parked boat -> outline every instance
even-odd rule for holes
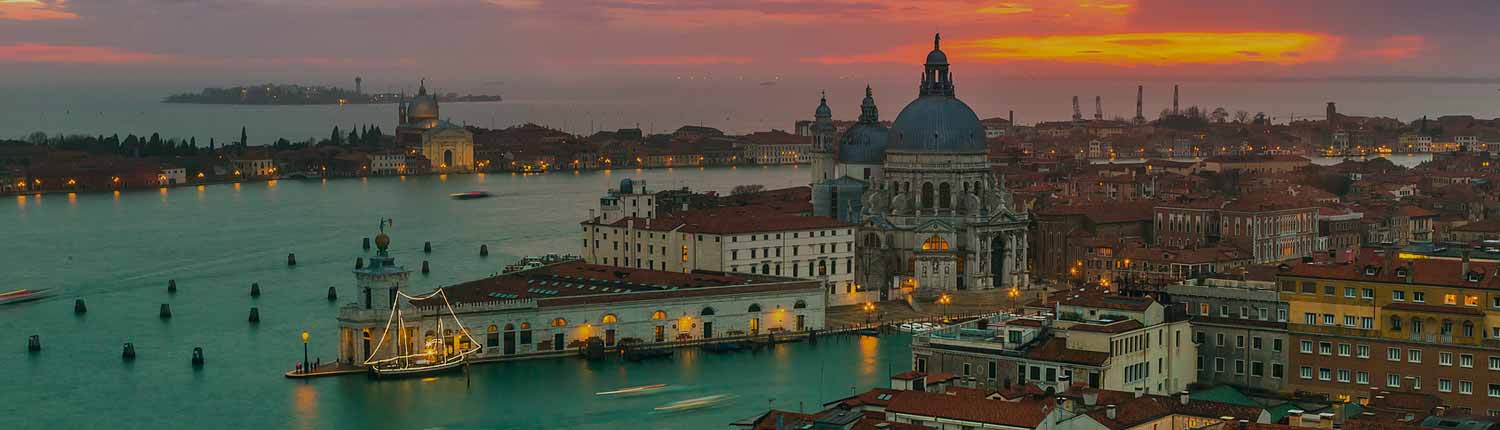
[[[858,334],[864,336],[879,337],[880,333],[879,329],[875,328],[864,328],[858,330]]]
[[[370,358],[364,362],[373,378],[395,378],[427,376],[465,369],[468,356],[480,350],[479,342],[471,337],[456,316],[442,288],[419,298],[398,291],[399,298],[409,301],[439,300],[447,315],[438,314],[433,323],[435,333],[446,333],[445,326],[450,319],[454,328],[452,332],[464,337],[468,342],[462,342],[456,336],[450,344],[448,337],[430,338],[419,347],[413,348],[404,336],[390,340],[395,343],[397,351],[392,356],[379,359]],[[403,317],[402,306],[397,305],[392,311],[386,327],[386,333],[401,333],[404,331],[391,328],[412,327]],[[380,351],[387,339],[382,337],[381,342],[373,350]]]
[[[19,303],[24,302],[38,300],[51,296],[52,292],[48,289],[31,290],[27,289],[22,289],[0,294],[0,305]]]
[[[486,191],[479,190],[475,191],[469,191],[467,192],[450,194],[450,197],[456,200],[471,200],[491,197],[494,195]]]

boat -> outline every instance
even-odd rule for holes
[[[486,191],[478,190],[480,191],[469,191],[467,192],[450,194],[450,198],[457,200],[471,200],[491,197],[494,195]]]
[[[858,334],[862,336],[877,337],[881,334],[878,328],[864,328],[857,330]]]
[[[52,296],[52,292],[48,289],[31,290],[27,289],[22,289],[0,294],[0,305],[18,303],[43,299]]]
[[[442,288],[420,297],[397,291],[398,297],[409,303],[416,302],[438,303],[446,313],[438,312],[429,324],[413,323],[406,321],[400,305],[392,307],[385,333],[402,333],[406,331],[391,328],[422,326],[433,328],[432,333],[455,333],[450,339],[447,335],[425,339],[419,348],[413,347],[407,335],[398,335],[399,339],[393,340],[396,346],[394,355],[377,359],[373,356],[362,363],[369,368],[369,377],[379,379],[429,376],[466,369],[467,357],[480,350],[479,342],[472,337],[457,317]],[[373,350],[380,351],[389,337],[383,335],[380,342]],[[453,329],[446,325],[450,319]]]
[[[666,387],[666,384],[653,384],[641,386],[624,388],[620,389],[595,393],[596,396],[625,395],[646,393],[662,389]]]
[[[656,411],[665,412],[671,412],[691,410],[705,408],[717,405],[732,398],[730,395],[724,394],[713,395],[678,401],[654,408]]]

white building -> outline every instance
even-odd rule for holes
[[[187,175],[186,168],[165,168],[160,171],[158,177],[158,184],[162,186],[173,186],[186,183]]]
[[[406,172],[406,155],[398,151],[370,154],[370,169],[372,174],[380,175],[385,174],[400,174]]]
[[[809,162],[813,147],[811,143],[750,143],[745,145],[745,155],[757,164],[765,165],[800,164]]]
[[[784,213],[773,207],[750,205],[676,211],[666,216],[654,213],[653,196],[646,192],[644,183],[627,180],[620,187],[601,199],[599,214],[582,223],[582,257],[589,263],[619,267],[650,269],[674,272],[711,271],[819,280],[824,283],[830,305],[858,304],[878,300],[878,295],[855,282],[855,226],[833,218]]]
[[[275,175],[277,170],[272,159],[237,159],[232,161],[237,176],[252,177],[270,177]]]
[[[743,339],[758,335],[803,333],[823,329],[825,304],[821,287],[815,282],[768,276],[701,272],[681,273],[602,266],[573,261],[443,287],[444,293],[468,336],[446,319],[441,334],[434,321],[448,315],[447,307],[433,299],[417,301],[399,300],[396,291],[404,290],[409,273],[384,252],[390,241],[383,234],[376,239],[381,250],[367,268],[355,271],[360,291],[358,302],[345,305],[339,312],[339,359],[359,366],[371,357],[378,359],[391,356],[398,348],[385,333],[392,305],[402,306],[407,350],[440,336],[457,350],[471,349],[470,337],[481,347],[475,358],[481,360],[533,356],[574,355],[594,337],[608,350],[623,344],[648,344],[709,339]]]

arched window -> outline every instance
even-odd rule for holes
[[[514,324],[509,323],[504,326],[504,330],[507,331],[513,331],[516,329],[515,328]]]
[[[522,322],[520,325],[520,329],[523,330],[527,330],[531,329],[529,322]]]
[[[564,327],[568,325],[567,321],[563,318],[554,318],[551,322],[551,326],[556,327]]]
[[[981,182],[977,181],[976,180],[973,184],[973,189],[974,193],[978,194],[982,189],[981,184]]]
[[[602,316],[601,319],[601,324],[609,324],[618,322],[618,317],[614,314],[610,313]]]
[[[761,274],[765,274],[768,275],[771,273],[769,264],[765,263],[763,263],[761,267]]]
[[[803,300],[798,299],[795,303],[793,307],[795,309],[803,309],[807,307],[806,302]]]
[[[951,185],[945,182],[939,185],[938,204],[940,208],[951,208]]]
[[[498,331],[498,327],[495,325],[489,325],[486,332],[493,333]],[[507,325],[507,329],[511,329],[509,325]]]
[[[752,313],[761,312],[762,309],[761,306],[757,303],[753,304],[751,304],[748,309],[747,312]]]
[[[700,312],[700,316],[710,316],[715,315],[715,310],[711,307],[704,307]]]
[[[665,320],[667,316],[665,312],[661,310],[656,310],[651,315],[651,320]]]
[[[932,183],[922,183],[921,196],[921,207],[925,209],[931,209],[934,205],[934,188]]]
[[[935,234],[922,244],[922,250],[948,250],[950,247],[948,242],[939,235]]]
[[[1473,322],[1469,321],[1464,321],[1462,327],[1462,335],[1466,337],[1474,337],[1474,330],[1475,326]]]

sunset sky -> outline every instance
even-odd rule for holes
[[[361,74],[370,82],[421,75],[433,79],[474,83],[496,80],[586,81],[680,76],[762,80],[852,76],[883,80],[917,73],[911,67],[931,45],[932,33],[940,31],[959,80],[967,76],[1114,78],[1214,78],[1295,79],[1336,77],[1499,78],[1500,4],[1493,0],[1417,1],[1375,0],[1248,0],[1228,2],[1173,0],[981,1],[824,0],[794,1],[701,0],[113,0],[0,0],[0,77],[6,80],[167,81],[219,82],[223,85],[274,80],[319,83]]]

